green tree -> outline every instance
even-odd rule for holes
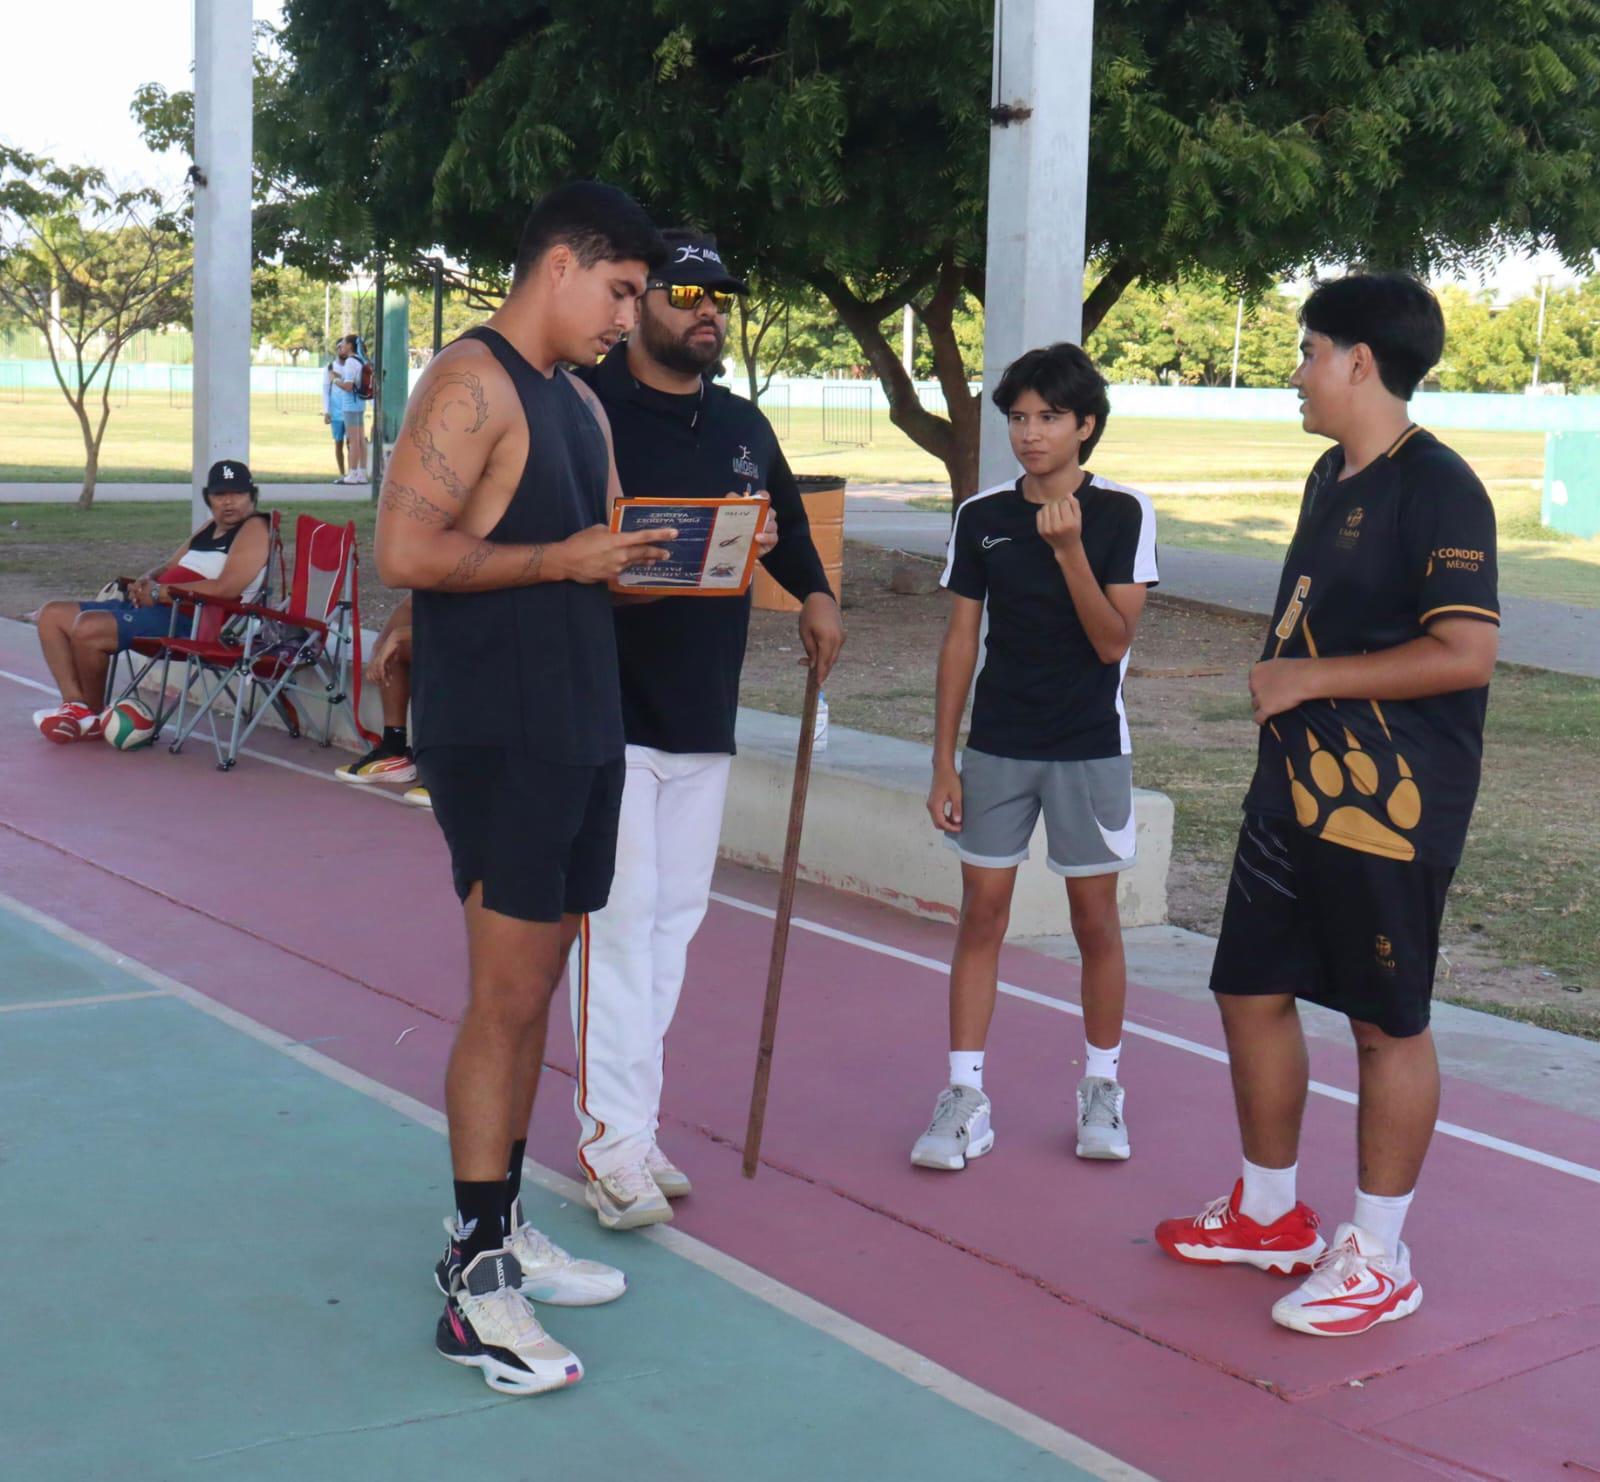
[[[94,167],[63,165],[0,145],[0,303],[10,315],[38,331],[47,345],[54,375],[80,426],[86,455],[79,505],[87,509],[93,500],[101,447],[111,413],[112,378],[123,349],[137,333],[188,318],[187,287],[193,258],[175,217],[153,190],[118,190]]]
[[[691,219],[715,231],[740,267],[826,297],[888,392],[893,422],[947,464],[958,498],[976,483],[979,406],[969,393],[954,321],[964,293],[982,302],[992,0],[797,0],[731,5],[703,0],[612,0],[601,27],[588,0],[506,0],[495,6],[393,0],[369,8],[353,34],[343,0],[292,0],[280,37],[295,128],[273,134],[274,166],[327,222],[359,215],[382,250],[407,256],[437,243],[470,264],[503,264],[528,201],[555,181],[589,173],[628,185],[667,220]],[[1551,246],[1576,265],[1600,236],[1600,187],[1592,163],[1600,121],[1600,11],[1591,0],[1456,0],[1450,7],[1377,0],[1101,0],[1096,9],[1088,247],[1105,268],[1084,306],[1088,334],[1135,280],[1161,285],[1200,269],[1254,292],[1317,261],[1357,261],[1423,268],[1520,246]],[[901,367],[892,327],[904,303],[915,303],[950,417],[928,413]]]

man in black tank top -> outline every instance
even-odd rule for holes
[[[447,1297],[435,1340],[442,1356],[477,1369],[500,1392],[537,1393],[577,1381],[583,1366],[536,1321],[528,1299],[588,1306],[623,1294],[623,1274],[596,1262],[575,1261],[522,1221],[518,1192],[525,1143],[542,1061],[550,999],[584,916],[606,904],[613,867],[624,748],[608,581],[630,565],[662,559],[674,531],[619,535],[606,528],[609,502],[619,493],[607,422],[595,396],[560,366],[591,362],[631,328],[648,273],[664,258],[664,243],[639,206],[616,188],[589,182],[558,187],[535,205],[522,234],[510,296],[490,320],[436,355],[414,390],[380,502],[375,555],[386,584],[413,590],[413,720],[415,756],[448,845],[469,941],[469,997],[449,1063],[445,1088],[457,1208],[435,1278]]]

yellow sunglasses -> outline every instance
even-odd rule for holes
[[[656,281],[650,283],[647,287],[661,289],[666,292],[669,304],[675,309],[689,311],[697,310],[703,299],[709,297],[717,314],[727,315],[737,296],[731,292],[708,290],[698,285],[672,284]]]

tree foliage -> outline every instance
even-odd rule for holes
[[[140,332],[187,319],[192,255],[177,218],[155,191],[118,189],[95,167],[60,164],[0,145],[0,302],[10,317],[38,331],[47,346],[54,375],[79,424],[85,447],[85,468],[79,503],[86,508],[92,504],[100,451],[111,412],[112,377],[123,348]]]
[[[741,269],[826,299],[888,391],[895,423],[945,461],[959,496],[975,481],[978,421],[955,328],[964,295],[982,301],[992,0],[611,0],[599,25],[591,0],[394,0],[368,7],[354,32],[343,0],[287,0],[281,43],[285,66],[278,121],[269,131],[275,168],[304,195],[304,220],[368,231],[376,249],[408,254],[439,244],[472,266],[503,265],[529,201],[555,181],[583,174],[612,179],[636,191],[663,222],[689,220],[716,231]],[[1422,267],[1475,262],[1518,248],[1551,247],[1577,265],[1600,237],[1600,186],[1592,166],[1600,127],[1600,7],[1595,0],[1467,0],[1403,7],[1390,0],[1097,0],[1087,240],[1103,271],[1084,306],[1088,335],[1134,281],[1167,285],[1198,269],[1248,293],[1321,260]],[[923,409],[900,365],[894,316],[913,302],[951,410],[948,421]]]

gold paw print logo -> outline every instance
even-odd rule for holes
[[[1286,760],[1296,817],[1301,826],[1336,844],[1407,862],[1415,857],[1415,846],[1405,833],[1415,829],[1422,816],[1422,797],[1407,760],[1397,752],[1392,756],[1396,775],[1386,787],[1378,762],[1346,727],[1341,755],[1325,747],[1308,728],[1310,785],[1296,775],[1293,763]]]

